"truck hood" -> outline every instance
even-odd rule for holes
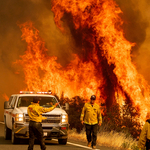
[[[57,115],[66,114],[65,110],[64,110],[60,108],[56,108],[51,111],[44,114],[53,114]],[[27,114],[27,107],[18,107],[20,108],[16,108],[16,111],[19,113],[23,113]]]

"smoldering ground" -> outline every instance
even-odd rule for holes
[[[51,11],[51,7],[50,0],[12,0],[5,1],[0,1],[0,70],[0,93],[3,104],[4,99],[1,95],[5,93],[9,96],[13,93],[18,93],[18,91],[24,89],[26,86],[24,82],[24,75],[21,70],[21,66],[15,65],[14,62],[20,58],[20,55],[23,55],[26,49],[26,42],[21,40],[21,32],[19,26],[16,24],[23,23],[28,21],[32,21],[34,25],[39,31],[39,33],[45,43],[46,47],[48,50],[48,55],[58,57],[58,61],[61,65],[65,67],[69,62],[71,58],[72,53],[81,53],[80,47],[78,47],[76,42],[78,37],[74,37],[71,33],[71,28],[65,26],[67,33],[62,33],[56,26],[54,22],[54,17]],[[124,21],[122,27],[124,31],[124,35],[126,39],[137,44],[132,50],[132,57],[133,61],[136,65],[139,72],[143,74],[143,75],[150,84],[150,81],[148,71],[150,67],[149,62],[150,53],[149,46],[149,38],[150,32],[149,21],[148,19],[150,15],[149,7],[150,7],[148,0],[142,0],[144,1],[136,0],[128,0],[124,1],[120,0],[116,0],[116,2],[119,6],[123,13],[120,15]],[[0,116],[2,119],[2,112]],[[2,109],[3,109],[3,105],[1,105]]]

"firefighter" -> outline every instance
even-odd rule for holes
[[[87,146],[89,147],[93,147],[91,148],[96,149],[96,143],[97,137],[98,125],[101,126],[102,120],[101,112],[100,109],[99,105],[95,103],[96,97],[95,95],[92,95],[90,99],[90,102],[86,103],[85,104],[82,110],[81,116],[80,119],[81,123],[85,125],[86,131],[86,133],[88,144]]]
[[[41,150],[46,150],[45,142],[44,141],[43,137],[43,133],[42,124],[41,123],[43,119],[47,119],[43,117],[42,118],[42,113],[44,113],[52,111],[58,104],[59,103],[57,103],[51,107],[49,108],[45,108],[39,105],[40,99],[39,97],[35,97],[34,96],[32,104],[28,106],[28,113],[30,121],[29,122],[29,143],[28,150],[33,150],[34,142],[35,138],[37,138],[39,140],[40,144]]]
[[[150,118],[149,120],[150,116],[150,113],[147,113],[146,119],[147,119],[145,123],[141,132],[140,137],[138,143],[139,150],[145,150],[145,146],[146,148],[146,150],[150,150]]]

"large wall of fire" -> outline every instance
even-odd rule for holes
[[[29,0],[13,1],[9,0],[6,2],[0,2],[1,11],[0,14],[1,25],[0,26],[1,36],[0,34],[1,44],[0,54],[1,78],[0,91],[2,102],[4,102],[6,97],[21,90],[51,90],[59,95],[63,92],[65,96],[70,98],[78,95],[88,99],[91,94],[96,94],[98,102],[105,102],[109,108],[114,101],[123,104],[123,100],[130,100],[135,105],[140,105],[144,117],[149,107],[149,85],[150,81],[148,73],[149,66],[148,62],[150,53],[148,48],[149,22],[147,19],[149,16],[147,5],[149,2],[133,1],[123,2],[120,0],[112,1],[114,0],[91,0],[77,1],[63,0],[59,2],[50,0]],[[3,113],[1,113],[1,121],[3,118]],[[144,111],[146,107],[146,112]]]

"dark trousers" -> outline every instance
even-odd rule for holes
[[[92,125],[85,124],[86,130],[87,141],[90,142],[92,142],[92,146],[96,146],[97,134],[98,128],[98,124]]]
[[[39,142],[40,142],[41,150],[46,150],[45,143],[43,137],[43,133],[42,124],[40,123],[35,122],[31,121],[29,123],[29,143],[28,150],[33,150],[34,142],[34,141],[36,137]]]
[[[146,141],[146,150],[150,150],[150,140],[148,138]]]

